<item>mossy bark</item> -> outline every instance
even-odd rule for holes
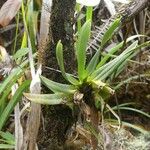
[[[58,42],[60,39],[62,43],[64,48],[63,50],[64,52],[64,57],[66,69],[67,73],[68,72],[74,71],[74,49],[73,30],[74,11],[75,7],[75,0],[62,0],[64,1],[57,0],[53,0],[53,4],[51,14],[50,22],[49,37],[49,41],[47,45],[47,48],[42,52],[40,52],[40,55],[39,60],[40,58],[43,65],[43,74],[50,78],[56,79],[55,76],[56,76],[56,72],[52,73],[47,69],[44,67],[47,66],[56,69],[58,69],[55,52],[57,42]],[[54,77],[51,75],[54,74]]]
[[[50,20],[49,39],[46,49],[40,51],[39,54],[39,59],[43,66],[43,75],[50,79],[51,79],[58,82],[65,82],[63,79],[61,74],[55,71],[54,71],[47,69],[47,67],[53,68],[55,70],[55,69],[59,69],[57,64],[55,51],[57,42],[60,40],[62,41],[64,49],[63,48],[64,54],[64,58],[66,70],[68,72],[74,72],[74,66],[75,62],[74,51],[73,29],[73,21],[75,5],[75,0],[53,0],[53,4],[52,7]],[[68,130],[69,130],[73,123],[73,118],[71,109],[66,106],[60,105],[56,106],[47,106],[43,108],[43,112],[45,121],[45,131],[39,135],[39,141],[40,149],[48,149],[55,150],[63,149],[64,144],[66,139],[66,134]],[[49,93],[49,90],[45,90],[44,92]]]

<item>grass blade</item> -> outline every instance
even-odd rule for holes
[[[20,66],[21,67],[14,68],[14,69],[11,73],[10,75],[9,73],[9,75],[4,81],[1,85],[0,88],[0,94],[2,94],[2,93],[5,89],[8,85],[9,87],[9,83],[12,82],[13,79],[20,74],[24,72],[24,69],[21,68],[23,68],[28,64],[29,60],[25,60]]]
[[[121,122],[123,126],[131,128],[135,130],[144,134],[148,134],[150,133],[137,125],[133,124],[123,121]],[[115,120],[113,119],[112,119],[105,119],[107,122],[115,125],[119,123]]]
[[[14,95],[6,107],[3,112],[0,116],[0,131],[2,129],[9,116],[13,110],[18,101],[20,100],[23,92],[24,91],[29,87],[30,83],[30,81],[26,80],[28,81],[26,81],[19,87]]]
[[[124,110],[133,111],[141,114],[149,118],[150,118],[150,115],[149,114],[137,109],[129,107],[119,107],[120,110]]]
[[[7,99],[10,92],[11,92],[11,88],[17,80],[22,74],[14,76],[10,82],[8,84],[5,89],[2,93],[2,95],[0,99],[0,115],[2,113],[7,103]],[[9,79],[9,76],[8,77]]]

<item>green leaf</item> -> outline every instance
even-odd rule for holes
[[[149,134],[149,132],[145,130],[138,125],[133,124],[126,122],[122,121],[122,125],[128,127],[133,128],[131,129],[137,130],[137,131],[142,133],[145,134]]]
[[[115,76],[116,77],[121,73],[124,68],[125,64],[132,58],[136,55],[138,54],[136,53],[140,52],[135,50],[137,50],[142,49],[140,48],[146,47],[150,45],[150,41],[146,41],[148,42],[145,42],[140,45],[139,45],[133,49],[135,51],[136,51],[136,52],[129,56],[127,60],[126,60],[120,65],[116,71]]]
[[[120,23],[120,19],[122,18],[119,18],[117,19],[111,24],[109,28],[104,35],[101,42],[101,47],[103,47],[112,37],[115,31],[119,25]]]
[[[132,105],[136,105],[135,104],[134,102],[127,102],[129,103],[125,103],[117,105],[113,107],[112,106],[112,110],[117,110],[121,107]],[[105,109],[105,113],[109,112],[108,108],[106,111]]]
[[[116,61],[114,63],[111,69],[110,67],[109,67],[103,70],[102,73],[98,74],[100,75],[95,78],[97,80],[105,80],[108,76],[110,79],[113,74],[114,73],[115,73],[118,67],[123,63],[125,63],[123,62],[127,60],[125,59],[128,59],[130,57],[131,53],[129,53],[124,56],[125,57],[120,58],[120,61],[119,59]]]
[[[88,64],[86,70],[89,76],[91,74],[91,72],[92,74],[95,69],[99,61],[100,53],[100,48],[94,55]]]
[[[21,12],[22,10],[21,14],[22,13],[23,22],[25,30],[24,33],[22,41],[21,48],[24,48],[28,46],[28,31],[26,17],[26,13],[24,4],[22,1]]]
[[[32,49],[34,53],[36,49],[36,35],[38,20],[38,11],[35,11],[33,4],[33,1],[30,1],[27,6],[28,6],[28,8],[26,14],[26,19],[25,17],[28,29],[28,35],[30,38]]]
[[[13,59],[16,59],[14,60],[22,58],[24,56],[29,52],[29,48],[22,48],[18,50],[17,51],[13,56]]]
[[[21,46],[21,48],[23,48],[27,47],[27,42],[28,44],[27,39],[27,33],[25,32],[24,31],[23,36]]]
[[[14,84],[17,80],[22,74],[21,72],[20,74],[13,77],[11,81],[10,79],[10,81],[7,86],[6,86],[4,91],[3,91],[1,95],[2,95],[0,99],[0,115],[2,113],[4,109],[7,104],[7,100],[9,99],[7,99],[9,94],[11,91],[11,89]],[[10,77],[9,75],[8,78]]]
[[[78,42],[77,40],[76,47],[76,51],[78,66],[78,74],[80,81],[83,81],[86,76],[85,63],[86,65],[86,50],[88,42],[90,36],[91,28],[91,22],[89,19],[82,27],[79,33]]]
[[[31,82],[27,80],[27,81],[24,82],[17,90],[11,99],[1,115],[0,116],[0,131],[2,129],[9,116],[13,110],[18,101],[21,99],[23,91],[24,91],[29,87],[30,83]]]
[[[105,44],[107,43],[107,41],[111,39],[114,33],[116,28],[119,26],[120,20],[121,19],[116,19],[109,28],[104,35],[102,39],[101,45],[97,52],[96,52],[90,61],[86,69],[89,75],[94,71],[96,67],[99,60],[100,54],[100,52]]]
[[[6,88],[2,95],[0,99],[0,115],[2,113],[7,103],[7,99],[10,92],[11,92],[11,88],[12,86],[9,87],[8,85],[8,88]],[[13,82],[12,85],[14,84]],[[11,84],[10,83],[10,85],[11,85]]]
[[[14,149],[16,147],[14,145],[4,144],[0,144],[0,149],[8,149],[6,150],[10,149]]]
[[[61,40],[59,40],[56,47],[56,55],[58,64],[60,68],[62,74],[65,79],[68,80],[66,75],[64,65],[63,52],[63,46],[61,42]]]
[[[18,74],[22,72],[22,69],[18,67],[18,68],[15,69],[4,81],[1,85],[0,88],[0,94],[2,94],[3,90],[4,92],[7,87],[7,85],[8,87],[10,83],[14,82],[14,84],[17,79],[16,76],[18,76]]]
[[[141,114],[149,118],[150,118],[150,115],[149,114],[137,109],[129,107],[119,107],[120,111],[121,110],[133,111]]]
[[[93,73],[91,76],[96,80],[103,80],[107,78],[109,76],[114,73],[119,66],[120,65],[129,58],[132,53],[134,52],[134,48],[137,46],[138,42],[139,41],[136,41],[130,45],[127,49],[114,59],[108,63],[103,66],[99,68],[94,72]]]
[[[28,64],[29,60],[25,60],[19,67],[15,68],[14,69],[11,73],[10,75],[9,73],[9,75],[4,81],[1,85],[0,88],[0,94],[2,94],[2,93],[5,89],[8,85],[9,87],[9,83],[12,82],[13,79],[15,79],[14,84],[16,80],[16,76],[17,76],[24,72],[24,69],[21,69],[24,67]]]
[[[107,54],[101,54],[104,55],[104,56],[97,67],[98,68],[104,65],[108,60],[109,59],[111,58],[111,54],[112,55],[118,51],[119,51],[122,46],[123,46],[124,42],[123,40],[122,42],[115,46],[116,47],[111,48]],[[143,35],[135,35],[130,37],[126,40],[126,44],[127,43],[138,37],[145,36]]]
[[[71,85],[63,84],[55,82],[46,78],[47,77],[41,76],[40,76],[42,83],[51,90],[56,93],[56,92],[60,92],[68,94],[76,92],[75,91],[75,86]]]
[[[48,94],[36,94],[24,93],[24,96],[28,99],[36,103],[38,103],[46,105],[53,105],[64,104],[68,101],[66,101],[69,97],[62,93]]]
[[[12,134],[8,132],[4,132],[0,131],[0,136],[4,139],[6,140],[7,144],[10,144],[15,145],[15,138]]]
[[[68,79],[68,80],[71,84],[75,85],[75,86],[80,84],[79,81],[70,74],[67,73],[66,75]]]
[[[76,80],[76,79],[72,77],[72,75],[65,72],[64,62],[63,55],[63,46],[60,40],[57,44],[56,49],[56,55],[58,64],[60,68],[62,74],[64,78],[72,84],[74,85],[78,84],[78,80]]]
[[[122,125],[133,129],[144,134],[148,134],[150,133],[137,125],[126,122],[122,121],[122,123],[121,121]],[[114,125],[118,124],[116,120],[112,119],[106,119],[106,121],[112,124],[116,124]]]

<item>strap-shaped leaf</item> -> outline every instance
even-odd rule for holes
[[[16,81],[16,76],[17,76],[24,72],[26,70],[22,69],[29,63],[29,60],[26,60],[22,63],[21,64],[19,67],[15,68],[14,69],[4,81],[1,85],[0,88],[0,94],[2,94],[2,93],[7,87],[8,85],[9,87],[10,82],[12,82],[13,81],[15,84],[15,80],[14,82],[13,80],[15,79]],[[34,55],[35,58],[36,54],[36,52]]]
[[[36,11],[33,7],[33,1],[30,1],[28,4],[28,8],[26,14],[27,12],[26,17],[26,22],[28,26],[28,32],[30,39],[31,44],[33,52],[35,52],[36,48],[36,38],[37,26],[36,28],[38,21],[38,11]]]
[[[143,115],[149,118],[150,118],[150,115],[149,114],[145,112],[134,108],[128,107],[119,107],[118,109],[122,110],[133,111]]]
[[[150,77],[150,74],[141,74],[139,75],[133,76],[129,78],[127,78],[127,79],[120,82],[119,81],[119,85],[118,83],[114,88],[116,90],[121,89],[119,88],[125,84],[129,83],[133,80],[135,80],[139,78],[148,77]]]
[[[7,104],[7,100],[9,93],[10,95],[11,89],[12,87],[17,80],[21,75],[17,76],[16,74],[15,78],[13,78],[9,84],[7,86],[3,92],[1,97],[0,100],[0,115],[2,113],[5,108]]]
[[[54,105],[63,104],[67,103],[67,98],[70,98],[66,96],[62,93],[48,94],[36,94],[24,93],[24,95],[27,99],[32,101],[36,103],[47,105]]]
[[[133,55],[133,52],[135,52],[134,49],[137,45],[139,43],[136,41],[128,47],[126,53],[121,53],[124,55],[119,55],[121,56],[117,58],[112,65],[107,67],[107,68],[102,71],[96,79],[99,79],[104,80],[108,77],[111,77],[112,74],[116,72],[116,71],[119,67],[121,65],[125,63],[126,62],[128,62],[126,61],[132,57],[129,57]]]
[[[93,71],[94,71],[99,61],[100,53],[99,49],[94,55],[90,61],[86,69],[89,76]]]
[[[3,139],[4,141],[5,139],[6,143],[10,144],[15,145],[15,138],[12,134],[8,132],[4,132],[0,131],[0,135]]]
[[[111,55],[112,55],[118,51],[119,51],[122,46],[123,46],[124,42],[123,40],[122,42],[115,46],[116,47],[111,48],[107,54],[104,54],[104,56],[101,61],[97,67],[98,68],[105,64],[110,57],[111,59]],[[143,35],[135,35],[130,37],[126,40],[126,44],[127,43],[138,37],[145,36]]]
[[[79,81],[70,74],[67,73],[66,75],[68,80],[71,84],[75,85],[75,86],[80,84]]]
[[[99,60],[100,54],[100,52],[105,44],[111,39],[116,29],[119,25],[120,21],[120,19],[116,19],[108,29],[104,35],[102,39],[101,45],[97,52],[96,52],[90,61],[86,69],[89,75],[90,74],[95,70],[95,69]]]
[[[103,47],[112,37],[115,31],[119,25],[120,23],[120,18],[117,19],[111,24],[109,28],[104,35],[101,42],[101,47]]]
[[[117,68],[123,63],[125,62],[123,61],[125,61],[129,58],[132,53],[131,51],[130,53],[128,53],[123,57],[115,61],[111,68],[109,67],[105,70],[102,71],[102,73],[100,73],[98,77],[94,79],[99,79],[104,80],[108,77],[111,77],[112,74],[116,72]]]
[[[13,59],[16,59],[14,60],[22,58],[24,56],[29,52],[29,48],[22,48],[18,50],[17,51],[13,56]]]
[[[12,98],[9,102],[8,104],[1,115],[0,116],[0,131],[7,120],[9,116],[13,110],[18,101],[20,100],[23,92],[24,91],[29,87],[30,83],[31,82],[27,80],[27,81],[24,82],[17,90]]]
[[[72,75],[65,72],[64,62],[63,55],[63,46],[60,40],[57,44],[56,49],[56,55],[58,63],[59,66],[62,74],[65,79],[71,83],[71,84],[76,85],[79,83],[78,80],[75,79]]]
[[[77,40],[76,47],[76,51],[78,66],[78,74],[80,81],[84,81],[83,80],[86,76],[85,63],[86,65],[86,50],[88,42],[90,36],[91,28],[91,22],[89,19],[82,27],[79,33],[78,42]]]
[[[14,149],[15,147],[15,145],[5,144],[0,144],[0,149],[4,149],[2,150],[6,149],[6,150],[10,149]]]
[[[121,63],[121,65],[119,65],[119,67],[117,69],[115,75],[116,78],[122,71],[124,69],[124,67],[129,60],[138,54],[137,53],[140,52],[138,50],[144,47],[146,47],[150,45],[150,41],[147,41],[147,42],[141,44],[141,45],[139,45],[138,46],[134,48],[134,51],[136,51],[136,52],[129,56],[128,59],[125,60],[123,63]],[[137,50],[137,51],[136,50]]]
[[[8,87],[6,86],[10,86],[9,85],[13,80],[14,84],[17,79],[17,76],[23,72],[24,70],[21,69],[26,65],[27,65],[28,61],[26,61],[21,64],[23,65],[19,65],[22,67],[15,68],[13,71],[12,73],[11,71],[11,73],[4,81],[1,85],[0,88],[0,94],[2,94],[2,92]]]
[[[46,78],[47,77],[41,76],[40,76],[42,83],[52,91],[56,93],[56,92],[60,92],[68,94],[70,93],[74,93],[75,91],[75,86],[71,85],[64,84],[58,83]]]
[[[129,46],[126,50],[114,59],[108,63],[103,66],[99,68],[94,72],[93,73],[91,76],[95,78],[95,80],[103,79],[103,80],[113,73],[121,63],[122,63],[126,60],[127,60],[130,55],[131,55],[134,50],[135,46],[136,47],[138,43],[136,40],[134,43]]]
[[[65,79],[68,80],[66,75],[64,65],[63,52],[63,46],[61,42],[61,40],[59,40],[56,47],[56,55],[58,64],[60,68],[62,74]]]
[[[121,121],[121,122],[123,126],[131,128],[144,134],[149,134],[149,131],[146,130],[140,127],[136,124],[131,123],[133,124],[127,122]],[[112,119],[108,118],[110,119],[105,119],[106,122],[116,125],[118,124],[117,120],[113,119]]]

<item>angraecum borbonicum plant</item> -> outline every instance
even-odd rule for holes
[[[86,56],[86,52],[91,32],[91,20],[87,20],[81,28],[78,34],[77,40],[75,44],[75,51],[77,62],[77,76],[72,74],[66,73],[64,64],[63,53],[63,44],[59,40],[56,48],[56,55],[59,67],[63,77],[64,77],[69,84],[64,84],[53,81],[44,77],[45,76],[40,76],[40,79],[44,85],[45,85],[54,93],[50,94],[38,94],[24,93],[26,98],[37,103],[48,105],[55,105],[62,104],[67,105],[73,110],[78,109],[83,117],[83,121],[92,133],[91,138],[92,147],[96,147],[99,139],[98,134],[98,126],[103,117],[102,113],[105,106],[111,109],[107,103],[107,99],[116,92],[111,88],[110,78],[112,79],[120,74],[129,60],[137,54],[139,49],[146,46],[150,45],[150,42],[146,42],[140,45],[139,45],[137,40],[134,40],[140,35],[132,36],[125,41],[130,44],[124,51],[117,56],[114,54],[121,49],[125,42],[123,41],[119,43],[108,51],[108,53],[102,53],[102,51],[107,42],[111,39],[115,31],[121,22],[119,18],[113,22],[103,36],[100,47],[93,56],[90,61],[87,62]]]

